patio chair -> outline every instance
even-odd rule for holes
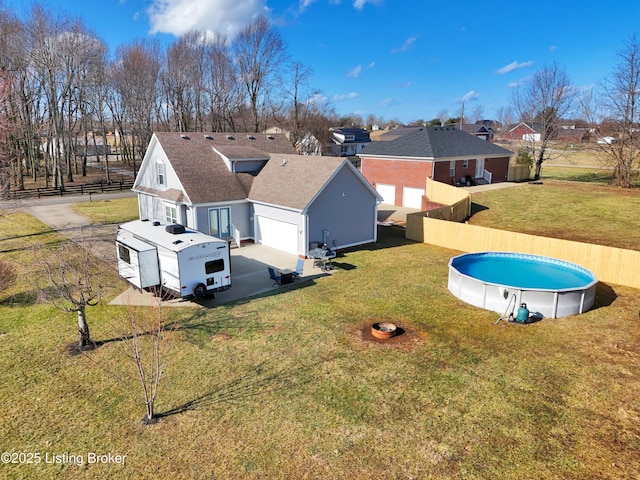
[[[304,259],[298,259],[295,272],[293,274],[293,279],[296,280],[300,280],[301,275],[302,276],[304,264]]]
[[[274,283],[273,282],[272,286],[279,285],[281,285],[282,275],[280,274],[276,274],[276,270],[272,267],[268,267],[269,275],[271,279]]]

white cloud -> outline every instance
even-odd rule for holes
[[[553,45],[554,46],[550,46],[549,49],[550,52],[555,52],[558,48],[557,46]]]
[[[349,77],[358,78],[362,70],[362,66],[360,65],[357,66],[347,73],[347,77]]]
[[[476,100],[481,96],[478,93],[473,90],[471,90],[459,99],[460,101],[465,102]]]
[[[516,61],[514,61],[500,68],[495,72],[498,74],[503,75],[511,72],[517,69],[531,67],[534,62],[530,61],[519,63]]]
[[[150,33],[166,33],[180,36],[192,30],[198,30],[206,32],[211,35],[222,35],[233,37],[243,28],[260,15],[268,15],[270,11],[266,5],[265,0],[241,0],[154,0],[147,11],[150,21],[151,28]]]
[[[357,93],[353,92],[352,92],[348,94],[336,95],[332,96],[332,101],[338,101],[356,98],[358,96]]]
[[[354,0],[353,4],[354,8],[359,9],[357,10],[362,10],[367,3],[370,3],[376,5],[380,5],[382,2],[382,0]]]
[[[526,77],[515,81],[509,82],[507,85],[508,88],[516,88],[526,83],[529,79],[529,77]]]
[[[416,36],[410,37],[405,40],[401,47],[397,48],[391,50],[391,53],[396,53],[403,52],[409,49],[416,41],[419,37],[417,34]]]
[[[375,66],[375,62],[373,61],[369,63],[367,67],[369,69],[373,68]]]

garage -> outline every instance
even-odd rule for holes
[[[256,216],[256,243],[272,247],[282,251],[296,255],[298,254],[298,230],[297,225],[268,217],[260,216]]]
[[[395,185],[377,184],[376,186],[376,190],[380,195],[383,199],[383,203],[389,204],[391,205],[395,205]]]
[[[422,205],[423,197],[425,193],[425,189],[410,187],[403,187],[403,202],[402,206],[412,208],[418,209],[422,210]]]

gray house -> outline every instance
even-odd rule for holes
[[[194,133],[155,132],[152,137],[133,188],[138,195],[140,218],[157,219],[177,223],[240,244],[247,241],[263,244],[303,257],[307,256],[312,242],[325,243],[338,249],[376,241],[377,207],[382,198],[346,158],[299,156],[282,134]]]

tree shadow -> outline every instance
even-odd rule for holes
[[[175,407],[157,414],[156,417],[163,418],[178,414],[209,407],[213,405],[225,403],[227,404],[276,391],[288,390],[310,382],[303,374],[311,370],[311,367],[303,366],[292,368],[288,366],[282,367],[278,363],[270,364],[265,361],[253,367],[249,372],[229,381],[223,382],[199,396]]]

